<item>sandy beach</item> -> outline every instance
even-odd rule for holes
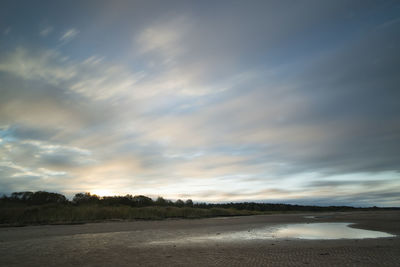
[[[288,214],[187,220],[143,221],[121,222],[108,222],[77,225],[55,225],[0,228],[0,266],[174,266],[346,266],[400,266],[400,211],[378,211],[371,212],[321,213]],[[276,238],[264,239],[255,237],[248,239],[235,239],[223,238],[233,233],[250,232],[264,228],[268,229],[284,224],[311,223],[323,223],[326,222],[344,222],[353,223],[351,227],[385,232],[396,236],[384,238],[321,240],[308,240],[292,238]]]

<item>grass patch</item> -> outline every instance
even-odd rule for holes
[[[152,206],[148,207],[114,206],[88,205],[81,205],[77,206],[71,205],[43,205],[37,206],[13,205],[0,207],[0,224],[7,225],[49,224],[89,222],[112,220],[157,220],[169,218],[200,218],[224,216],[239,216],[260,214],[260,212],[244,210],[240,210],[220,208],[213,208],[209,209],[185,207],[164,207]]]

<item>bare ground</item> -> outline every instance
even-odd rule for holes
[[[75,225],[39,226],[0,228],[0,266],[165,266],[400,266],[400,211],[378,211],[376,212],[360,212],[274,215],[186,220],[115,222]],[[247,231],[267,226],[302,222],[349,222],[356,223],[353,227],[387,232],[397,236],[392,238],[366,239],[316,240],[280,239],[227,241],[209,240],[198,242],[191,242],[190,237],[207,236],[217,236],[228,232]],[[305,218],[304,215],[314,215],[318,218]]]

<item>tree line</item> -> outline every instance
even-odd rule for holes
[[[137,195],[133,196],[128,194],[124,196],[107,196],[101,197],[88,192],[75,194],[71,201],[67,199],[64,195],[57,193],[42,191],[33,192],[29,191],[22,192],[15,192],[8,196],[4,195],[0,198],[0,203],[19,203],[29,205],[59,204],[70,205],[91,205],[95,204],[97,205],[112,206],[123,205],[135,207],[160,206],[190,207],[195,206],[191,199],[184,201],[180,199],[173,201],[162,198],[164,197],[159,197],[155,200],[149,197],[142,195]]]
[[[8,196],[4,195],[0,199],[0,204],[17,203],[27,205],[43,205],[47,204],[68,205],[74,205],[78,206],[83,205],[116,206],[145,207],[151,206],[176,207],[186,207],[206,209],[218,208],[227,209],[243,210],[264,212],[271,211],[346,211],[374,209],[378,209],[377,207],[363,208],[357,208],[349,206],[321,206],[303,205],[281,204],[247,202],[233,203],[194,203],[191,199],[183,200],[179,199],[175,201],[165,199],[160,196],[154,200],[152,198],[142,195],[108,196],[100,197],[94,194],[88,192],[75,194],[71,201],[61,194],[43,191],[34,192],[26,191],[24,192],[15,192]],[[389,208],[392,209],[399,209],[397,208]]]

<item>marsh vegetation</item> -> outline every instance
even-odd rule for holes
[[[321,207],[317,206],[306,206],[282,204],[255,203],[251,202],[235,203],[195,203],[189,199],[185,201],[179,199],[175,201],[168,200],[160,197],[154,200],[146,196],[141,195],[111,196],[101,197],[88,193],[79,193],[74,196],[72,200],[68,200],[65,196],[61,194],[42,191],[34,192],[15,192],[8,196],[4,196],[0,198],[0,224],[5,225],[50,224],[77,223],[92,222],[110,220],[155,220],[169,218],[199,218],[223,216],[241,216],[274,213],[316,211],[336,211],[367,210],[358,208],[342,206]],[[378,209],[376,207],[367,209]]]

